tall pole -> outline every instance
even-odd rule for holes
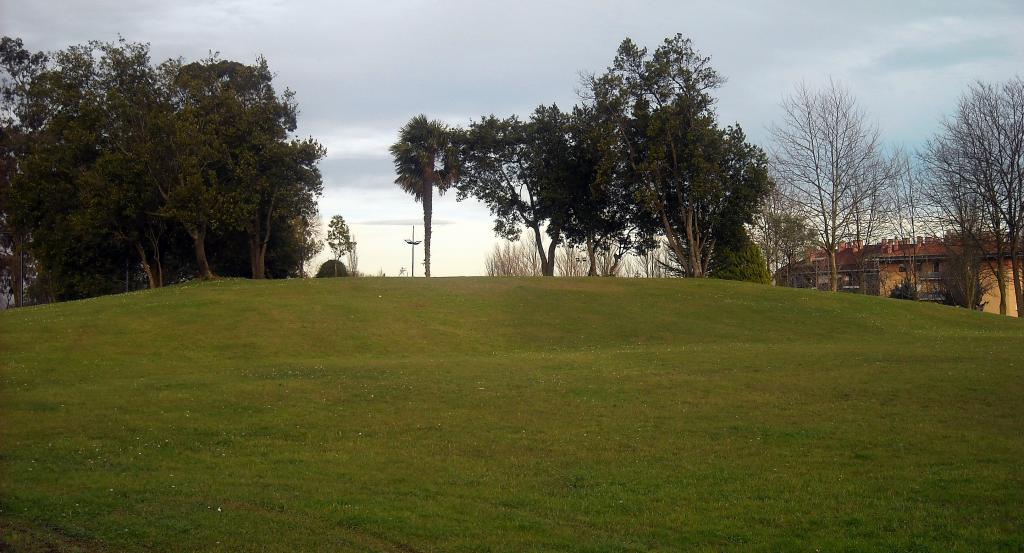
[[[410,277],[414,277],[415,269],[414,270],[415,262],[415,246],[421,242],[415,240],[415,225],[413,225],[412,230],[412,238],[404,241],[411,246],[411,254],[410,273]]]

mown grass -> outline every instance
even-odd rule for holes
[[[95,551],[522,551],[527,550],[1018,551],[1024,547],[1024,386],[1021,352],[1024,329],[1016,320],[932,305],[711,281],[604,279],[364,279],[260,282],[229,280],[0,313],[0,549]]]

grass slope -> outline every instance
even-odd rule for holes
[[[931,305],[713,281],[605,279],[364,279],[263,282],[222,281],[1,313],[0,324],[0,549],[26,550],[395,551],[651,550],[1018,551],[1024,546],[1024,427],[1021,413],[1024,328],[1015,320]]]

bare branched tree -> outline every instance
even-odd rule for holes
[[[766,267],[771,275],[776,276],[781,269],[791,267],[813,242],[814,238],[801,213],[790,199],[784,194],[779,186],[775,186],[757,215],[750,229],[750,235],[765,256]],[[781,281],[774,284],[789,284],[788,275],[783,275]]]
[[[920,155],[924,183],[923,198],[932,214],[935,228],[945,233],[944,242],[949,253],[954,256],[944,275],[946,289],[965,299],[962,304],[958,299],[954,303],[971,308],[975,306],[974,298],[980,297],[980,274],[986,246],[985,237],[989,228],[986,212],[986,202],[967,181],[969,171],[961,153],[945,136],[941,135],[929,141]]]
[[[558,275],[568,277],[579,277],[588,275],[589,260],[586,250],[580,247],[576,247],[570,244],[563,244],[556,256],[556,267]]]
[[[346,255],[347,268],[350,277],[355,277],[362,276],[358,269],[358,262],[359,258],[357,250],[357,246],[355,242],[353,242],[352,248]]]
[[[618,276],[624,272],[623,263],[628,252],[622,249],[614,250],[605,250],[598,248],[593,251],[591,265],[596,271],[596,276]]]
[[[961,242],[974,244],[984,250],[1000,296],[999,312],[1006,315],[1008,307],[1008,284],[1012,284],[1018,316],[1024,316],[1024,298],[1022,294],[1021,241],[1024,236],[1024,82],[1018,77],[1000,85],[994,85],[980,82],[972,85],[961,99],[956,114],[943,123],[941,132],[929,142],[922,156],[930,175],[930,191],[950,228],[961,235]],[[1005,262],[1008,257],[1011,261],[1011,283],[1007,282]]]
[[[542,276],[542,271],[541,261],[536,250],[527,243],[521,240],[517,241],[506,241],[495,243],[494,248],[485,261],[485,271],[488,276]]]
[[[637,277],[646,278],[663,278],[671,276],[669,269],[671,262],[669,249],[663,239],[659,239],[655,247],[635,256],[635,260],[633,261],[631,274]]]
[[[888,202],[885,225],[901,242],[914,244],[907,251],[910,258],[907,266],[906,279],[915,289],[919,286],[916,260],[920,247],[916,238],[934,233],[929,223],[932,219],[929,215],[928,206],[924,196],[925,191],[919,169],[914,167],[908,154],[900,149],[893,157],[894,180],[887,190]]]
[[[847,239],[852,246],[853,258],[857,268],[856,284],[859,288],[860,293],[877,293],[877,278],[871,275],[877,274],[870,268],[877,259],[863,245],[879,242],[890,227],[888,214],[891,208],[890,200],[889,185],[881,175],[887,175],[888,166],[883,165],[878,167],[880,178],[866,182],[858,193],[859,201],[854,205],[850,232]]]
[[[848,238],[865,240],[877,231],[881,187],[889,180],[891,171],[881,149],[878,128],[870,122],[849,91],[833,80],[821,90],[811,90],[804,84],[782,102],[783,120],[770,128],[774,141],[772,153],[774,168],[780,184],[814,230],[818,244],[827,253],[830,269],[830,289],[835,292],[838,288],[838,277],[835,257],[839,242]]]

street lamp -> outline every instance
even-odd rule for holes
[[[406,239],[405,242],[411,246],[411,258],[410,273],[410,277],[414,277],[415,269],[414,271],[415,259],[415,247],[422,242],[415,240],[415,225],[412,228],[412,239]]]

